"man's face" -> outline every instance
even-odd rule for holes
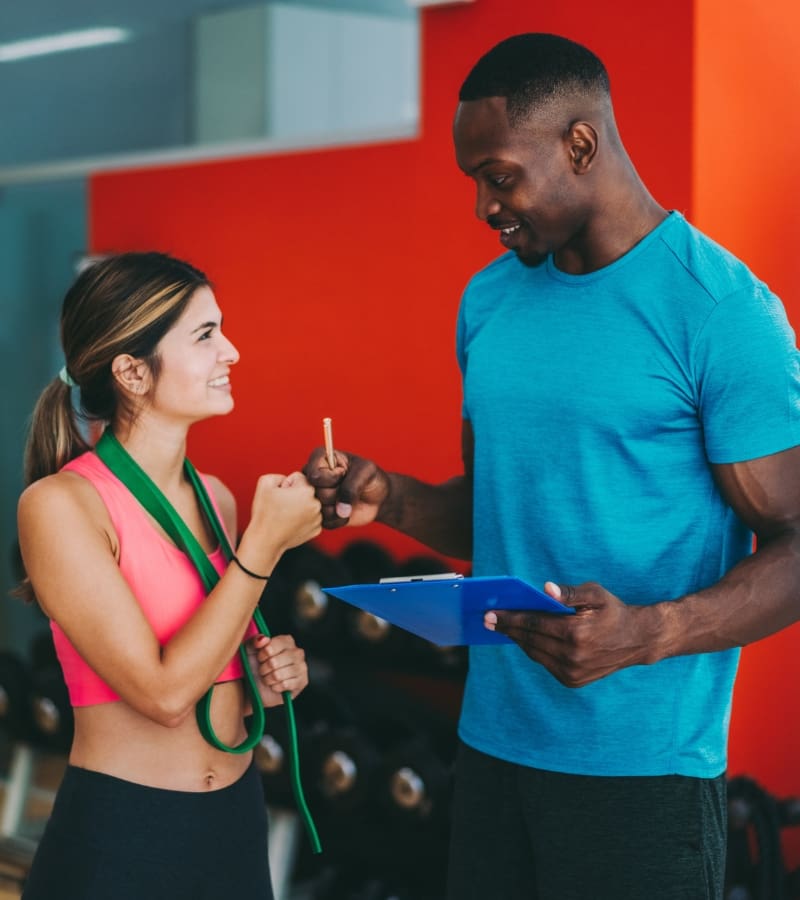
[[[578,198],[579,183],[571,161],[568,133],[569,122],[560,121],[557,105],[553,104],[512,128],[508,123],[505,98],[494,97],[460,103],[455,116],[453,131],[457,163],[464,173],[474,179],[477,188],[476,215],[499,233],[500,241],[505,248],[513,250],[525,265],[535,266],[579,236],[585,216]]]

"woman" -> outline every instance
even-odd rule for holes
[[[260,782],[249,752],[230,753],[211,745],[200,733],[194,707],[212,686],[210,718],[216,737],[229,746],[242,744],[249,707],[243,687],[243,667],[236,655],[270,573],[283,552],[318,535],[321,523],[319,504],[302,474],[260,476],[255,490],[250,520],[228,565],[210,519],[217,513],[228,536],[236,533],[234,496],[217,478],[201,478],[214,510],[206,516],[184,465],[188,429],[195,422],[233,410],[230,372],[240,355],[222,331],[222,316],[206,276],[188,264],[156,252],[110,257],[83,271],[65,297],[60,323],[66,368],[44,391],[35,409],[26,456],[27,487],[19,502],[17,527],[30,591],[48,616],[75,713],[74,737],[68,767],[24,892],[26,900],[61,897],[77,900],[164,898],[272,897],[266,850],[266,819]],[[190,560],[86,442],[79,419],[107,424],[107,440],[145,472],[180,516],[221,577],[208,594]],[[280,704],[285,690],[295,695],[308,684],[304,653],[286,636],[249,638],[249,654],[264,707]],[[73,388],[82,414],[74,415]]]

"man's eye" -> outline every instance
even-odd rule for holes
[[[501,175],[497,176],[493,176],[488,179],[492,185],[498,187],[503,185],[507,180],[507,176]]]

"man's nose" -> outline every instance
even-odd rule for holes
[[[499,214],[502,206],[485,185],[478,185],[477,190],[475,212],[476,216],[482,221],[486,221],[490,216]]]

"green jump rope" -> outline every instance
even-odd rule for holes
[[[95,446],[95,452],[116,477],[127,487],[142,506],[159,523],[175,544],[185,552],[198,571],[207,593],[217,584],[219,575],[201,546],[167,498],[107,428]],[[219,750],[239,754],[252,750],[264,736],[265,714],[255,677],[250,669],[244,642],[239,648],[253,713],[247,736],[238,746],[227,746],[216,736],[211,721],[210,711],[214,684],[196,705],[198,727],[205,740]],[[282,693],[290,743],[290,760],[291,782],[295,801],[308,835],[314,853],[321,853],[321,844],[304,795],[300,774],[297,730],[291,693],[287,691]],[[187,457],[184,461],[184,471],[192,485],[201,507],[228,561],[232,558],[233,552],[203,483]],[[252,617],[259,632],[269,638],[270,632],[257,606]]]

